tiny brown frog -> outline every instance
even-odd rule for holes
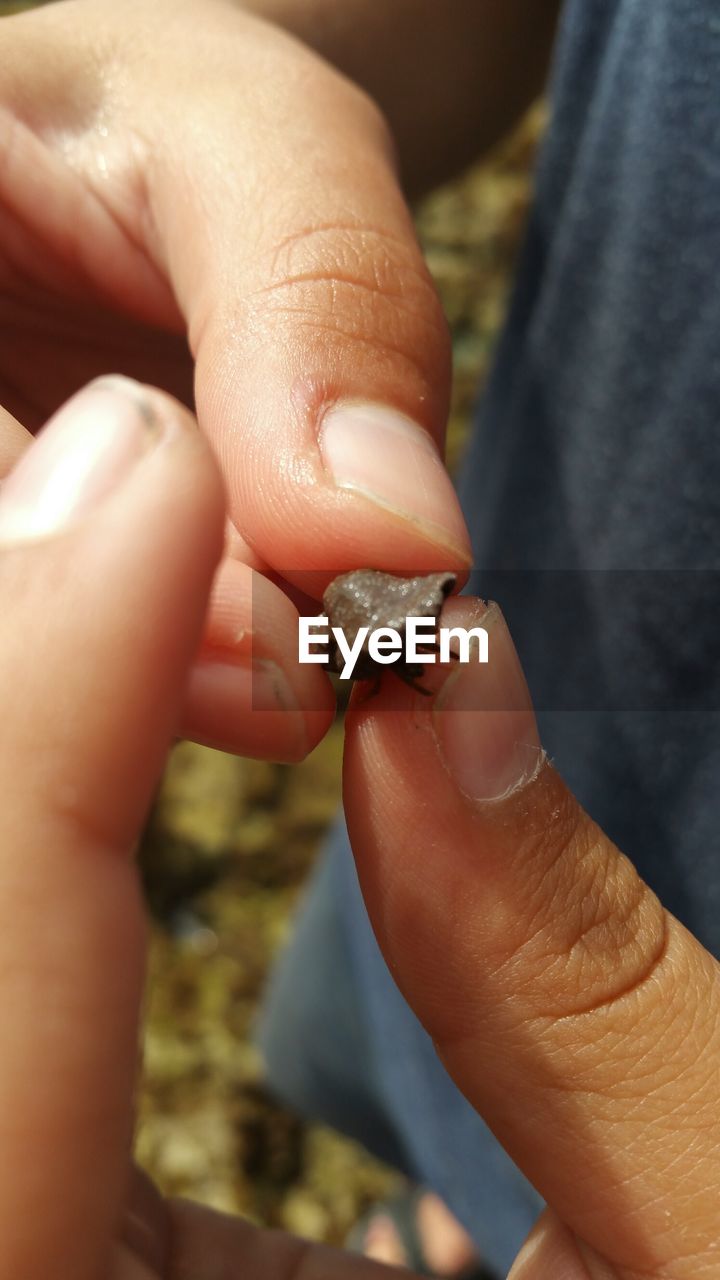
[[[404,640],[407,617],[431,618],[437,623],[444,602],[455,586],[456,576],[448,572],[405,578],[379,571],[366,569],[353,571],[339,576],[330,583],[323,596],[323,606],[331,627],[341,627],[348,642],[353,643],[360,629],[369,628],[370,632],[382,628],[393,628]],[[368,651],[367,638],[361,649],[351,679],[377,679],[377,688],[385,666],[377,663]],[[426,695],[430,692],[416,682],[423,673],[422,664],[410,664],[400,657],[390,668],[397,676],[414,689]],[[342,672],[344,661],[336,643],[331,642],[327,666],[333,671]]]

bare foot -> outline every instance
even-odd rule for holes
[[[432,1192],[425,1192],[416,1201],[416,1229],[427,1268],[437,1275],[450,1278],[456,1277],[478,1265],[478,1257],[471,1238],[450,1212],[442,1200]],[[405,1245],[391,1216],[380,1211],[371,1218],[364,1240],[363,1251],[366,1256],[374,1260],[398,1267],[412,1266],[412,1259],[408,1258]]]
[[[397,1267],[408,1267],[408,1260],[402,1242],[391,1217],[386,1214],[380,1212],[372,1217],[365,1235],[363,1253],[370,1259]]]
[[[468,1234],[439,1197],[428,1191],[419,1200],[417,1211],[418,1232],[429,1268],[439,1276],[455,1277],[479,1262],[473,1242]]]

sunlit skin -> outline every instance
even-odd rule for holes
[[[170,743],[176,734],[222,542],[224,496],[215,462],[191,419],[157,393],[137,387],[123,412],[140,414],[137,397],[150,406],[163,438],[107,496],[57,533],[29,541],[3,536],[3,515],[42,440],[32,447],[0,497],[0,596],[0,665],[4,798],[0,818],[0,977],[4,1051],[0,1061],[0,1115],[4,1156],[0,1187],[0,1277],[40,1280],[59,1272],[81,1279],[223,1280],[235,1274],[296,1275],[300,1255],[306,1276],[372,1271],[372,1265],[182,1204],[167,1204],[129,1167],[146,927],[132,851]],[[345,805],[365,898],[386,958],[448,1069],[552,1206],[520,1277],[549,1277],[561,1258],[570,1278],[710,1280],[717,1262],[719,966],[662,908],[628,863],[587,817],[540,754],[527,781],[499,800],[475,802],[450,770],[441,690],[428,699],[388,675],[376,697],[357,700],[348,717],[344,780]],[[474,734],[486,768],[510,731],[530,743],[535,732],[531,710],[463,710],[461,732]],[[487,622],[495,663],[517,664],[499,611],[472,600],[452,601],[452,623]],[[100,415],[128,391],[111,387],[90,393]]]
[[[441,446],[449,391],[446,326],[412,232],[386,125],[371,99],[301,45],[244,14],[230,0],[76,1],[0,22],[0,403],[0,474],[18,484],[33,434],[66,397],[98,373],[129,373],[190,403],[194,378],[198,423],[159,391],[104,391],[169,430],[169,438],[84,516],[38,541],[0,540],[0,760],[0,1008],[4,1025],[0,1072],[0,1280],[217,1280],[376,1273],[374,1265],[186,1205],[166,1204],[130,1166],[146,924],[132,854],[170,743],[181,731],[244,753],[298,760],[324,733],[334,709],[324,673],[296,665],[296,611],[275,579],[295,577],[319,599],[330,575],[348,567],[465,572],[470,555],[464,523],[427,439]],[[718,965],[658,904],[546,762],[500,800],[473,801],[447,765],[437,702],[387,678],[376,697],[353,705],[346,726],[345,800],[364,897],[387,961],[454,1078],[551,1205],[512,1280],[709,1280],[718,1272]],[[428,484],[398,498],[400,512],[330,479],[317,444],[328,413],[359,398],[389,407],[421,427]],[[249,635],[263,660],[281,667],[304,710],[253,711],[246,665]],[[484,761],[535,726],[531,712],[491,708],[465,713]],[[515,660],[496,610],[491,620],[508,670]],[[508,3],[489,11],[551,13],[555,5]],[[459,4],[462,21],[476,23],[485,6]]]
[[[446,478],[445,528],[424,527],[408,494],[409,520],[329,481],[317,445],[322,415],[335,403],[362,399],[389,406],[418,423],[441,449],[448,403],[449,351],[446,326],[397,181],[392,143],[380,113],[370,99],[298,43],[219,0],[124,6],[79,0],[0,22],[0,284],[0,402],[33,432],[69,394],[98,373],[123,372],[165,388],[189,404],[196,396],[199,420],[220,461],[229,502],[228,561],[217,581],[206,631],[202,665],[190,688],[184,732],[248,754],[298,760],[317,743],[330,722],[334,701],[315,671],[297,665],[294,613],[277,605],[252,611],[249,565],[295,579],[318,600],[330,576],[359,562],[400,569],[466,568],[470,556],[465,526]],[[245,662],[252,635],[253,652],[278,657],[305,710],[302,729],[253,714],[245,687],[225,669]]]

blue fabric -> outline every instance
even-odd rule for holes
[[[571,787],[670,907],[716,955],[720,955],[720,866],[718,860],[720,713],[717,586],[720,552],[720,286],[720,16],[716,0],[567,0],[557,46],[552,85],[552,124],[540,159],[537,194],[506,328],[459,487],[477,558],[472,590],[497,596],[510,621],[540,712],[542,739]],[[350,962],[348,990],[365,1038],[351,1051],[372,1084],[373,1109],[365,1132],[369,1144],[394,1142],[397,1163],[439,1192],[475,1238],[483,1255],[504,1274],[538,1211],[538,1200],[449,1081],[423,1032],[392,984],[366,921],[345,836],[338,830],[327,853],[334,907]],[[337,1124],[344,1087],[341,1068],[329,1087]],[[363,1117],[346,1113],[346,1127],[356,1134]],[[295,987],[301,984],[302,966],[295,956]]]

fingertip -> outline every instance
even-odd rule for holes
[[[199,661],[194,665],[187,687],[182,722],[182,735],[199,743],[235,754],[282,763],[299,763],[314,749],[332,723],[334,708],[329,682],[319,672],[313,710],[301,708],[285,672],[275,663],[267,659],[234,663],[215,661]]]
[[[347,377],[295,376],[299,358],[288,352],[283,360],[270,333],[266,350],[256,351],[252,369],[237,355],[238,369],[229,370],[230,356],[223,356],[221,377],[215,361],[198,369],[198,403],[201,422],[215,443],[227,482],[231,517],[257,556],[290,579],[317,570],[320,593],[329,573],[365,566],[403,573],[453,570],[464,578],[473,560],[469,535],[454,488],[442,461],[441,444],[444,432],[444,405],[431,400],[427,392],[385,387],[372,362],[363,388],[361,372],[365,357],[357,360]],[[242,401],[238,404],[238,387],[243,387]],[[311,368],[317,353],[306,358]]]
[[[335,714],[335,699],[326,673],[317,666],[298,663],[298,612],[280,587],[242,561],[224,558],[215,576],[201,650],[192,670],[186,694],[182,725],[184,736],[232,753],[289,763],[302,760],[324,736]]]
[[[617,1272],[595,1256],[598,1269],[592,1275],[582,1258],[573,1234],[557,1218],[551,1211],[545,1211],[523,1246],[512,1267],[507,1280],[590,1280],[617,1280]]]
[[[427,430],[407,415],[390,406],[363,401],[342,401],[333,405],[320,420],[318,434],[320,454],[327,479],[338,491],[363,499],[373,510],[375,521],[381,527],[392,520],[397,530],[408,525],[415,534],[445,556],[445,564],[463,562],[470,553],[467,531],[457,497],[434,440]]]

